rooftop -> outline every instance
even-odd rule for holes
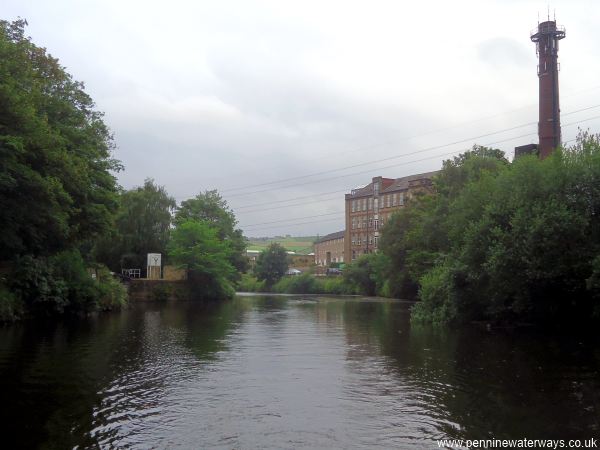
[[[424,173],[412,175],[394,179],[386,178],[381,177],[382,185],[381,193],[385,193],[406,190],[409,188],[411,182],[423,179],[427,179],[430,180],[433,176],[437,175],[439,171],[433,171]],[[366,186],[352,190],[351,194],[346,194],[346,198],[360,197],[372,195],[374,191],[373,186],[373,181]]]
[[[345,232],[344,230],[336,232],[332,233],[331,233],[317,240],[315,243],[320,243],[328,241],[337,239],[344,238]]]

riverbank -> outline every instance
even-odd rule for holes
[[[146,279],[133,279],[127,283],[128,285],[128,300],[130,304],[141,302],[150,302],[154,301],[163,302],[167,301],[188,300],[193,296],[187,280]]]
[[[305,274],[292,276],[285,276],[276,283],[270,287],[263,281],[259,281],[254,277],[244,273],[237,285],[237,290],[246,292],[263,293],[296,294],[322,294],[345,295],[364,295],[364,292],[359,291],[340,276],[330,277],[316,277],[310,274],[306,273]]]

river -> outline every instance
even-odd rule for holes
[[[589,439],[600,435],[600,344],[597,338],[567,335],[555,336],[531,330],[439,329],[409,324],[409,303],[394,300],[330,297],[238,295],[233,301],[210,305],[191,303],[140,305],[124,312],[104,314],[84,320],[30,321],[0,328],[0,381],[2,388],[0,423],[2,448],[274,448],[437,448],[436,439],[527,438]]]

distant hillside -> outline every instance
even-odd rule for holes
[[[256,250],[260,251],[265,249],[271,243],[276,242],[282,245],[286,250],[295,252],[301,254],[307,254],[313,252],[313,242],[318,238],[315,236],[309,236],[297,237],[289,236],[283,237],[277,236],[275,237],[253,238],[247,238],[247,248],[250,250]]]

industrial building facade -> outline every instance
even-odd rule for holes
[[[361,255],[378,251],[380,233],[382,228],[394,212],[404,207],[407,201],[419,192],[432,192],[432,177],[438,173],[435,171],[396,179],[379,177],[372,178],[372,182],[364,187],[352,190],[350,194],[345,194],[345,219],[344,258],[346,262],[351,262]]]
[[[344,263],[344,245],[345,231],[338,231],[340,232],[331,233],[316,241],[314,245],[315,263],[318,266],[328,266],[332,263]]]

